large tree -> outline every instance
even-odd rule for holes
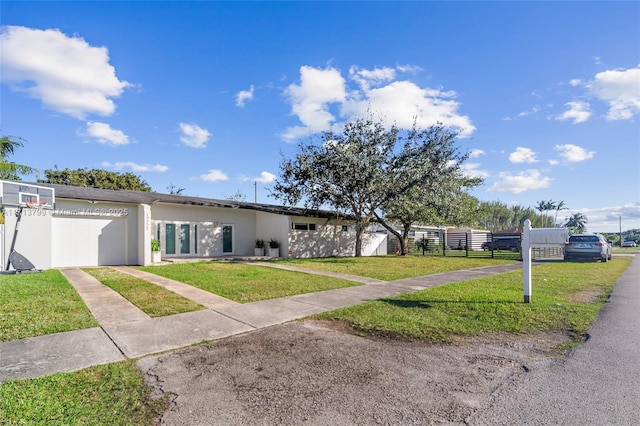
[[[494,201],[488,202],[484,201],[480,203],[479,209],[478,220],[479,225],[492,232],[496,232],[502,230],[511,228],[514,222],[514,211],[505,204],[499,201]]]
[[[410,251],[408,246],[411,228],[416,224],[441,225],[461,225],[469,222],[478,202],[475,198],[466,193],[466,189],[477,185],[482,181],[478,179],[473,179],[462,176],[454,162],[447,164],[437,172],[433,173],[432,178],[422,182],[383,206],[381,214],[374,213],[376,218],[389,232],[397,237],[400,244],[400,254],[405,255]]]
[[[425,130],[414,128],[407,132],[402,132],[395,125],[388,129],[380,122],[370,117],[355,119],[346,123],[341,133],[330,131],[323,133],[319,140],[299,144],[299,151],[293,159],[284,159],[280,164],[280,175],[273,188],[273,196],[291,205],[303,203],[308,207],[318,208],[327,205],[353,218],[355,222],[356,238],[355,256],[362,256],[362,239],[366,229],[376,214],[395,200],[399,201],[422,183],[429,181],[437,169],[446,169],[446,161],[458,159],[450,154],[451,142],[455,138],[455,134],[442,126],[433,126]]]
[[[0,136],[0,179],[11,180],[20,180],[20,175],[27,175],[35,173],[36,169],[26,165],[23,165],[8,161],[8,157],[14,154],[15,149],[19,147],[23,147],[22,139],[10,136]]]
[[[56,168],[44,170],[45,178],[37,181],[44,183],[67,185],[96,188],[117,190],[122,189],[126,190],[147,191],[151,191],[151,187],[143,180],[138,176],[130,172],[122,173],[107,171],[99,169],[79,169],[73,170],[66,168],[63,171]]]

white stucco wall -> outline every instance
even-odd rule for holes
[[[173,223],[179,228],[179,224],[189,224],[192,233],[190,254],[186,255],[178,252],[169,256],[176,257],[184,256],[195,257],[215,257],[227,255],[248,256],[253,255],[256,230],[256,212],[248,210],[200,206],[180,205],[158,203],[151,206],[151,218],[153,225],[153,237],[157,237],[157,225],[160,224],[160,240],[162,248],[162,252],[166,257],[165,228],[166,223]],[[231,226],[233,230],[233,251],[229,253],[223,253],[222,240],[222,231],[224,226]],[[195,235],[193,225],[197,225],[197,239]]]
[[[140,219],[139,212],[139,206],[135,204],[104,202],[90,203],[85,200],[58,199],[52,214],[51,232],[52,236],[51,248],[52,252],[52,267],[106,265],[123,264],[132,265],[143,264],[139,250],[140,229],[138,225]]]
[[[288,233],[289,229],[289,220],[288,216],[262,212],[256,212],[256,234],[253,242],[255,246],[255,239],[261,239],[265,241],[265,246],[268,251],[268,244],[269,240],[274,239],[280,243],[280,257],[287,257],[290,249],[289,242],[289,237]]]
[[[326,219],[288,216],[289,250],[286,254],[290,257],[302,258],[319,257],[342,257],[355,255],[356,232],[354,228],[350,222],[331,220]],[[386,235],[380,234],[364,233],[362,244],[362,256],[386,255]],[[294,229],[293,223],[313,223],[316,227],[315,231]]]
[[[253,256],[256,238],[267,241],[274,239],[280,242],[280,257],[310,257],[353,256],[355,252],[355,232],[350,224],[325,219],[283,215],[249,210],[163,203],[149,205],[106,202],[91,203],[85,200],[58,199],[54,210],[24,209],[15,248],[39,269],[56,267],[110,265],[116,264],[143,265],[151,263],[150,239],[157,238],[159,228],[161,246],[165,256],[166,224],[174,224],[176,231],[176,252],[168,257],[221,257],[226,255]],[[5,260],[1,266],[5,268],[16,222],[15,209],[7,208],[4,244]],[[381,251],[384,237],[377,234],[364,234],[363,255],[386,254]],[[189,225],[189,253],[181,253],[179,232],[183,229],[182,224]],[[224,227],[232,227],[233,252],[223,253],[223,231]],[[315,230],[295,230],[292,225],[296,222],[315,224]]]

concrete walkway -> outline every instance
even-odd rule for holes
[[[188,346],[196,343],[218,339],[293,320],[329,310],[432,287],[521,269],[521,263],[514,263],[445,273],[388,282],[367,279],[365,285],[242,304],[237,303],[181,283],[125,267],[113,268],[122,272],[137,276],[186,297],[208,308],[199,311],[156,318],[151,318],[118,294],[78,268],[62,269],[62,273],[74,287],[98,322],[100,327],[0,343],[0,381],[38,377],[59,372],[74,371],[94,365],[110,363]],[[327,276],[356,280],[353,276],[331,273]],[[288,266],[289,270],[300,270]],[[363,277],[356,277],[360,283]]]

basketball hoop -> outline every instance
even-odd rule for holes
[[[30,208],[39,209],[46,207],[49,204],[45,201],[30,201],[25,203],[26,207]]]

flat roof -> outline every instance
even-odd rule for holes
[[[162,203],[211,207],[251,210],[290,216],[315,217],[330,219],[337,217],[337,212],[328,210],[306,208],[302,207],[291,207],[276,205],[216,199],[142,191],[124,190],[114,190],[45,183],[33,183],[35,185],[50,187],[55,190],[56,198],[138,204],[151,204]]]

